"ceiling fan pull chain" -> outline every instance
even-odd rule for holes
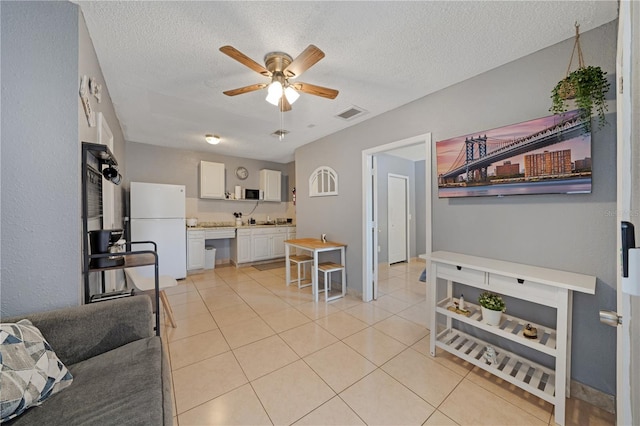
[[[284,112],[282,109],[278,109],[280,110],[280,128],[279,141],[283,141],[284,137]]]

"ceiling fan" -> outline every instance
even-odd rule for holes
[[[293,82],[288,80],[294,79],[322,59],[326,55],[320,49],[313,45],[309,45],[299,56],[294,59],[286,53],[280,52],[271,52],[266,54],[264,58],[265,66],[261,65],[231,46],[222,46],[220,51],[260,74],[271,78],[271,82],[255,84],[222,92],[228,96],[234,96],[262,89],[268,87],[268,93],[266,100],[270,103],[279,107],[281,112],[291,111],[291,104],[297,100],[300,92],[331,99],[335,99],[339,92],[333,89],[301,82]]]

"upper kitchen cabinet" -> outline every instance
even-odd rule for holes
[[[225,167],[224,163],[220,163],[201,161],[200,164],[200,198],[215,199],[225,199]]]
[[[260,190],[262,190],[264,195],[264,201],[281,202],[281,171],[270,170],[266,169],[262,169],[260,172]]]

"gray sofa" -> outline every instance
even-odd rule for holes
[[[42,405],[30,408],[20,416],[7,423],[13,425],[134,425],[172,425],[171,379],[168,361],[160,339],[152,330],[153,320],[151,302],[149,296],[141,295],[14,318],[4,318],[2,322],[13,322],[26,317],[40,330],[62,362],[66,365],[73,376],[73,384],[47,399]]]

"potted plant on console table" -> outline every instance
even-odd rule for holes
[[[502,313],[506,310],[506,306],[501,296],[487,291],[484,291],[479,297],[478,301],[481,306],[482,320],[485,323],[489,325],[499,326],[501,321]]]

